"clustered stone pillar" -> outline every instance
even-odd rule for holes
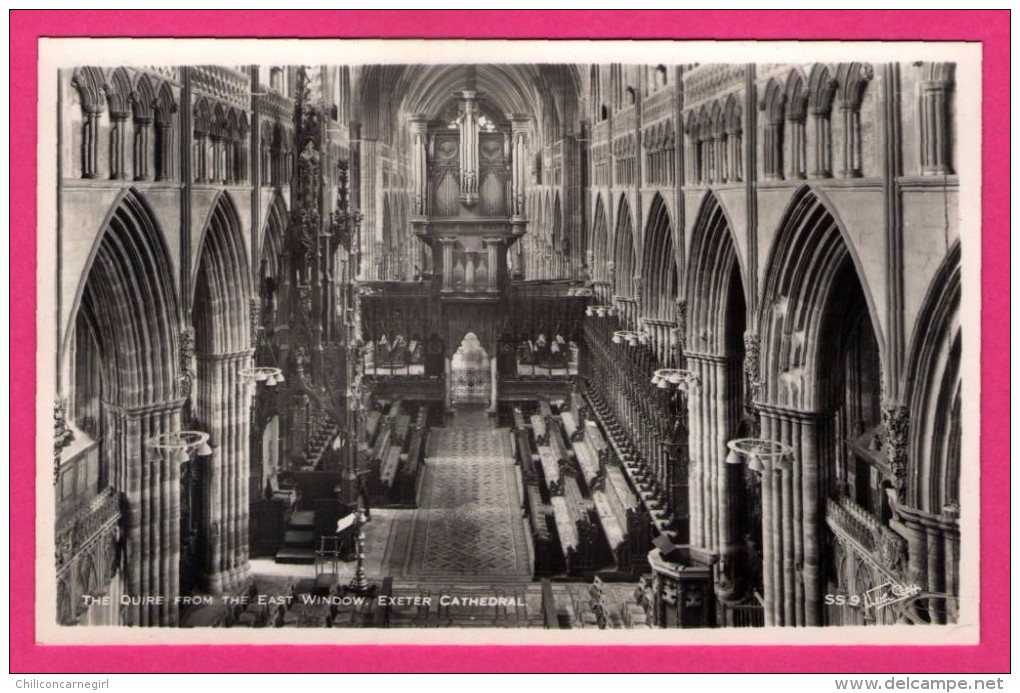
[[[248,499],[250,407],[250,387],[240,375],[240,371],[251,363],[251,352],[246,350],[237,354],[198,354],[198,391],[197,410],[208,425],[213,452],[205,472],[206,481],[205,526],[208,532],[204,571],[207,589],[213,593],[224,593],[241,586],[248,576]]]
[[[155,435],[180,429],[180,400],[149,406],[130,408],[106,407],[108,439],[114,442],[108,447],[111,469],[111,486],[124,490],[127,502],[126,527],[125,596],[128,600],[123,622],[137,626],[172,626],[177,624],[176,597],[179,593],[180,531],[180,461],[147,446],[146,441]],[[147,603],[144,597],[163,596],[162,604]]]
[[[194,130],[194,165],[193,178],[195,183],[201,183],[208,182],[208,169],[207,160],[208,156],[207,137],[207,133],[200,130]]]
[[[512,171],[511,194],[511,217],[525,217],[526,182],[528,178],[528,157],[525,119],[514,117],[511,122],[512,134]]]
[[[821,515],[819,469],[832,468],[834,452],[834,419],[761,405],[761,438],[785,443],[793,449],[789,464],[776,465],[763,458],[762,463],[766,469],[762,474],[762,527],[766,625],[793,626],[822,626],[821,549],[819,544]]]
[[[85,108],[83,112],[84,118],[82,130],[82,178],[93,178],[97,175],[98,167],[98,156],[99,124],[102,112],[97,108]]]
[[[958,574],[960,533],[958,521],[959,510],[956,506],[944,508],[941,514],[930,513],[894,503],[894,518],[889,525],[907,539],[907,579],[924,591],[937,594],[959,595],[959,578]],[[927,615],[933,623],[951,623],[957,620],[955,600],[947,600],[944,610],[937,604],[930,604],[931,609]]]
[[[862,162],[860,104],[855,102],[847,101],[841,101],[838,106],[843,118],[844,140],[844,164],[842,175],[847,178],[860,177],[862,173]]]
[[[788,118],[790,135],[790,178],[801,179],[806,178],[807,165],[806,160],[807,152],[806,145],[805,118],[803,112],[797,114],[792,112]]]
[[[742,419],[741,367],[731,359],[722,355],[687,353],[687,367],[700,383],[689,395],[691,538],[693,544],[718,552],[720,559],[720,578],[728,571],[738,549],[741,537],[735,536],[733,517],[738,501],[731,480],[732,473],[725,461],[728,453],[726,443],[736,435]]]
[[[950,134],[948,130],[948,91],[951,84],[945,80],[933,80],[920,83],[921,97],[921,170],[923,175],[945,175],[951,173],[949,158],[950,148]]]
[[[810,115],[814,131],[814,165],[811,173],[812,177],[827,178],[831,177],[832,172],[830,108],[815,108],[811,110]]]
[[[412,149],[411,166],[412,190],[412,216],[427,216],[428,186],[427,129],[427,117],[419,115],[410,118],[410,132]]]
[[[715,167],[715,181],[725,183],[729,179],[728,162],[728,151],[725,132],[720,127],[713,135],[713,143]]]
[[[136,118],[134,122],[135,127],[134,136],[133,158],[134,162],[134,179],[140,181],[146,181],[151,179],[149,160],[150,142],[151,118]]]
[[[727,129],[727,142],[729,149],[729,178],[731,182],[741,182],[743,177],[742,164],[743,152],[742,132],[739,123]]]
[[[162,122],[157,120],[155,124],[156,142],[155,180],[160,181],[166,181],[173,179],[172,163],[174,159],[174,129],[172,121]]]
[[[777,117],[770,117],[766,120],[764,129],[763,164],[763,172],[766,180],[779,180],[783,178],[783,120],[781,115]]]
[[[125,142],[127,134],[126,129],[129,112],[111,111],[110,148],[110,178],[115,179],[128,179],[128,173],[126,165],[126,146]]]

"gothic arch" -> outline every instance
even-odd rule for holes
[[[269,206],[267,215],[261,235],[260,256],[260,270],[263,282],[268,278],[272,278],[278,283],[283,276],[285,247],[284,242],[288,221],[288,214],[285,200],[281,193],[276,192]]]
[[[744,356],[747,322],[744,283],[731,225],[716,195],[710,192],[703,199],[692,232],[692,244],[688,267],[685,274],[687,309],[686,366],[702,384],[689,394],[691,478],[690,483],[692,541],[719,551],[721,580],[743,591],[743,576],[737,566],[756,559],[743,549],[745,536],[752,537],[759,546],[762,528],[749,513],[741,513],[740,508],[755,505],[746,500],[743,481],[727,461],[726,441],[741,436],[745,401]],[[763,587],[753,580],[747,588],[760,591]],[[760,575],[760,569],[745,571],[749,575]]]
[[[207,219],[200,243],[191,315],[194,327],[198,386],[195,401],[195,415],[199,425],[208,431],[213,452],[204,474],[203,531],[202,543],[208,547],[201,568],[205,588],[213,592],[233,589],[248,577],[248,497],[250,413],[251,408],[248,387],[240,375],[241,370],[251,365],[251,277],[243,232],[237,211],[227,193],[220,193]]]
[[[625,195],[621,195],[618,209],[616,230],[614,235],[615,245],[613,260],[615,278],[613,290],[614,295],[632,297],[635,293],[635,286],[632,279],[637,275],[637,268],[635,260],[635,249],[636,243],[633,220],[629,203]]]
[[[673,239],[673,226],[664,200],[660,194],[656,194],[652,201],[644,237],[642,274],[645,288],[645,300],[644,315],[656,319],[673,321],[675,308],[675,300],[678,294],[678,270]]]
[[[157,509],[176,509],[176,468],[145,444],[150,436],[179,429],[180,408],[178,338],[179,316],[172,261],[156,218],[142,196],[133,187],[123,192],[104,222],[84,275],[65,340],[64,358],[71,356],[73,334],[75,359],[70,380],[71,402],[96,402],[86,411],[71,411],[73,417],[86,415],[96,419],[94,431],[100,438],[99,481],[123,495],[127,509],[125,531],[129,570],[125,574],[125,594],[165,594],[170,604],[178,591],[176,571],[160,571],[161,563],[175,564],[179,544],[171,530],[178,518]],[[126,617],[135,625],[173,625],[176,621],[176,608],[155,605],[130,607]],[[79,373],[78,364],[98,363],[97,372],[86,367]]]
[[[687,286],[688,324],[687,344],[691,351],[719,355],[727,354],[727,345],[741,342],[744,336],[731,334],[730,324],[732,313],[730,287],[734,281],[740,288],[740,304],[746,306],[746,279],[728,216],[715,194],[708,192],[703,199],[692,231],[692,244],[686,277]]]
[[[177,321],[178,311],[173,266],[159,223],[144,197],[132,188],[122,194],[111,207],[85,268],[71,315],[76,316],[81,310],[97,328],[97,340],[103,351],[104,373],[111,402],[125,407],[136,407],[174,399],[176,392],[176,363],[166,355],[176,354]],[[74,316],[65,331],[63,351],[67,355],[73,330]]]
[[[961,499],[959,495],[962,377],[960,367],[961,355],[960,294],[960,243],[956,242],[933,279],[917,320],[908,360],[905,400],[908,404],[911,418],[907,476],[907,504],[933,514],[942,513],[946,505],[959,505]]]
[[[866,286],[840,224],[819,197],[805,186],[794,195],[783,217],[768,260],[759,314],[761,342],[759,411],[762,437],[789,445],[792,457],[785,467],[770,468],[761,479],[764,535],[763,567],[767,625],[820,625],[822,621],[822,585],[835,579],[833,559],[820,529],[827,497],[865,507],[861,511],[879,516],[888,474],[863,452],[881,426],[881,342]],[[803,565],[803,588],[798,587],[793,566]],[[799,517],[790,510],[799,506]]]
[[[608,281],[608,270],[607,263],[611,261],[609,253],[609,232],[605,206],[601,194],[596,197],[593,218],[593,228],[592,257],[594,265],[591,269],[593,278],[597,281]]]
[[[880,348],[883,342],[871,294],[843,226],[818,194],[805,185],[795,193],[784,214],[766,264],[759,318],[763,350],[762,373],[764,402],[810,411],[817,410],[831,399],[834,382],[820,366],[826,327],[827,309],[839,279],[849,279],[856,283],[864,299],[869,325]]]

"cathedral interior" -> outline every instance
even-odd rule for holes
[[[949,624],[959,620],[961,404],[960,252],[953,67],[950,63],[831,64],[465,64],[451,65],[80,67],[58,73],[55,469],[56,616],[60,624],[197,627],[412,627],[657,628]]]

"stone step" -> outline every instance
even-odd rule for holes
[[[287,530],[284,536],[284,545],[287,547],[314,547],[315,539],[315,535],[313,531],[309,530]]]
[[[292,514],[289,524],[292,529],[297,529],[301,528],[314,527],[315,521],[315,516],[314,511],[297,511]]]
[[[275,563],[304,564],[311,564],[315,562],[315,550],[311,548],[307,548],[285,547],[277,552],[275,559]]]

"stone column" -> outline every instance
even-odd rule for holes
[[[845,101],[840,101],[838,107],[843,121],[844,139],[842,176],[846,178],[860,177],[862,175],[860,119],[859,104]]]
[[[98,155],[99,123],[101,115],[101,111],[97,109],[85,109],[84,114],[84,120],[82,130],[82,178],[95,178],[98,170]]]
[[[177,624],[177,609],[173,602],[179,591],[179,529],[180,487],[179,464],[146,445],[146,441],[153,436],[180,429],[180,400],[148,406],[121,409],[110,406],[108,437],[111,441],[112,485],[124,493],[127,505],[126,526],[125,595],[135,597],[166,596],[164,605],[128,604],[125,615],[126,623],[139,626],[171,626]]]
[[[207,138],[206,133],[199,131],[195,131],[194,136],[194,166],[193,177],[195,183],[204,183],[209,181],[208,175],[207,160],[208,155],[207,148]]]
[[[949,82],[941,80],[920,82],[921,98],[920,106],[921,144],[921,175],[946,175],[951,173],[949,158],[951,147],[948,112],[948,96]]]
[[[213,452],[204,471],[207,480],[204,524],[208,531],[207,544],[209,548],[203,570],[206,587],[212,593],[227,592],[241,585],[248,574],[248,500],[250,395],[239,373],[251,360],[250,350],[231,354],[201,354],[197,356],[199,389],[196,408],[201,420],[207,423]]]
[[[830,111],[814,108],[810,113],[810,117],[813,124],[814,134],[814,159],[811,173],[812,177],[829,178],[832,174],[832,152],[830,118]]]
[[[126,127],[129,112],[117,112],[111,111],[110,150],[110,178],[115,179],[127,179],[129,175],[126,167],[125,140],[127,136]]]
[[[490,357],[491,387],[491,397],[488,412],[495,415],[498,411],[498,375],[497,360],[496,356]]]
[[[764,158],[763,172],[766,180],[780,180],[784,177],[782,173],[783,167],[782,161],[783,143],[783,122],[781,118],[777,122],[767,121],[764,126],[764,137],[763,150]]]
[[[155,124],[156,142],[155,180],[160,181],[172,180],[173,175],[172,169],[174,158],[173,136],[174,130],[172,122],[162,123],[157,121]]]
[[[516,116],[511,120],[512,136],[512,158],[511,217],[524,217],[526,212],[525,206],[528,159],[528,154],[526,130],[527,118]]]
[[[150,118],[136,118],[134,122],[135,127],[134,138],[133,156],[134,164],[134,179],[140,181],[146,181],[151,179],[149,162],[150,140],[149,135],[152,122]]]
[[[442,291],[452,291],[454,287],[453,280],[453,272],[454,266],[453,253],[454,247],[458,240],[454,237],[445,237],[439,239],[442,250]]]
[[[487,256],[488,269],[487,282],[487,291],[492,292],[499,292],[499,282],[498,284],[500,263],[499,253],[501,246],[501,239],[497,238],[486,238],[484,240]]]
[[[796,116],[792,116],[788,119],[790,134],[790,178],[804,179],[807,168],[806,161],[806,153],[805,120],[803,114]]]
[[[741,130],[738,128],[734,128],[727,131],[727,141],[729,148],[729,178],[731,182],[738,182],[742,181],[743,173],[741,164],[743,147]]]
[[[446,412],[449,412],[453,410],[452,399],[452,361],[450,356],[446,355],[444,358],[445,388],[444,403]]]
[[[410,133],[412,148],[411,156],[412,202],[411,216],[427,216],[428,186],[427,133],[427,116],[421,115],[415,115],[410,120]]]

